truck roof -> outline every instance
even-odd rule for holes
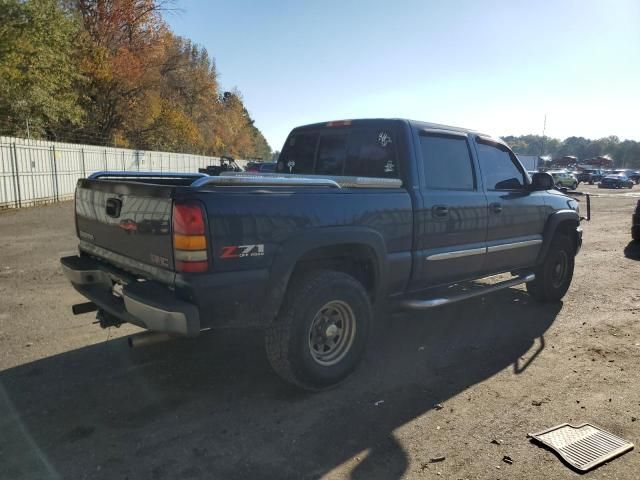
[[[320,122],[301,126],[294,128],[294,131],[300,130],[333,127],[362,126],[367,126],[371,127],[387,125],[390,123],[407,123],[418,129],[434,129],[454,131],[467,134],[469,133],[483,135],[481,132],[475,130],[447,125],[420,121],[402,118],[366,118],[362,119],[348,119],[333,121]]]

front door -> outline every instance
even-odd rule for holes
[[[420,185],[419,200],[421,204],[416,206],[415,213],[414,243],[415,249],[412,289],[416,290],[475,277],[483,266],[486,249],[487,220],[487,201],[480,185],[476,166],[471,151],[467,135],[459,132],[420,130],[415,144],[418,150]]]
[[[527,185],[527,178],[522,166],[508,147],[488,138],[476,137],[475,142],[478,159],[488,204],[487,253],[483,270],[486,273],[496,273],[519,268],[533,266],[541,249],[546,216],[545,209],[544,192],[532,192]]]

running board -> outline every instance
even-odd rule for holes
[[[449,304],[469,299],[475,297],[480,296],[517,285],[533,281],[535,278],[535,273],[526,273],[505,281],[487,286],[482,288],[475,289],[474,291],[450,297],[442,297],[427,299],[407,299],[400,302],[400,306],[407,309],[418,310],[422,310]]]

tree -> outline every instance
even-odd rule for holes
[[[17,0],[0,0],[0,117],[5,121],[4,132],[16,135],[25,135],[28,121],[30,134],[37,138],[55,131],[65,124],[80,125],[83,119],[83,111],[79,103],[81,92],[75,87],[84,80],[78,72],[78,61],[74,46],[79,33],[79,26],[71,14],[61,8],[56,0],[21,1]]]
[[[554,157],[571,156],[576,156],[579,161],[587,161],[592,158],[603,155],[607,155],[613,159],[616,166],[627,168],[640,168],[640,142],[629,140],[621,141],[616,135],[593,140],[582,137],[573,136],[562,140],[551,138],[546,140],[545,151]],[[529,154],[540,154],[541,137],[534,135],[524,135],[522,136],[507,136],[503,138],[516,153]]]
[[[242,158],[270,158],[271,149],[246,109],[239,91],[219,93],[215,62],[205,49],[173,34],[161,16],[171,0],[0,0],[0,128],[4,134],[25,135],[27,119],[34,135],[75,142],[214,155],[229,154]]]

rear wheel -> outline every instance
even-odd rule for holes
[[[321,390],[337,384],[354,371],[364,354],[371,320],[371,306],[367,293],[361,284],[351,276],[341,272],[321,270],[293,278],[280,313],[274,323],[267,329],[265,341],[268,359],[274,370],[287,381],[306,390]]]
[[[566,235],[557,234],[552,241],[546,256],[542,264],[534,270],[536,276],[535,280],[526,284],[527,291],[536,300],[540,302],[550,302],[557,301],[563,298],[569,288],[573,274],[575,258],[575,251],[572,243]]]

